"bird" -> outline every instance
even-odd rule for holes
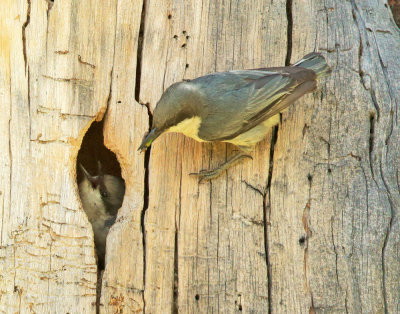
[[[331,70],[321,53],[313,52],[305,55],[302,59],[291,66],[250,69],[251,70],[236,70],[213,73],[190,80],[174,83],[166,89],[157,103],[153,112],[152,128],[144,137],[138,150],[145,151],[162,133],[176,132],[181,133],[200,142],[228,142],[238,147],[241,151],[216,169],[208,170],[203,170],[198,173],[191,173],[199,177],[199,182],[213,180],[234,164],[245,158],[251,158],[250,153],[256,144],[264,138],[273,126],[279,123],[279,115],[300,97],[317,89],[317,80],[330,74]]]
[[[106,174],[103,174],[101,163],[98,161],[97,175],[93,176],[79,163],[80,168],[83,173],[83,179],[79,185],[79,192],[82,206],[88,217],[88,219],[92,226],[94,235],[94,240],[99,268],[104,269],[104,265],[106,246],[106,238],[111,227],[114,224],[118,210],[122,205],[125,189],[125,184],[123,179],[118,177]]]

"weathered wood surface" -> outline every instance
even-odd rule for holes
[[[0,13],[0,99],[2,107],[0,153],[0,309],[4,312],[68,313],[96,312],[96,268],[91,227],[80,205],[77,191],[75,161],[84,133],[94,119],[101,120],[105,112],[104,143],[117,154],[127,187],[123,206],[109,235],[100,311],[109,312],[236,312],[278,313],[351,312],[395,313],[400,311],[400,228],[398,218],[400,203],[398,169],[400,162],[399,136],[400,35],[385,1],[268,1],[155,0],[135,1],[120,0],[108,1],[21,0],[2,2]],[[149,163],[136,150],[150,122],[145,103],[152,109],[162,93],[171,83],[215,71],[278,65],[295,61],[313,50],[322,52],[334,69],[330,78],[320,84],[320,89],[298,101],[283,115],[278,128],[256,147],[252,160],[237,166],[211,183],[199,184],[189,173],[217,165],[233,154],[234,147],[223,144],[201,144],[177,134],[164,135],[153,144]],[[144,29],[141,62],[137,64],[140,22]],[[145,178],[145,164],[148,169],[148,183]],[[138,65],[141,75],[136,78]]]

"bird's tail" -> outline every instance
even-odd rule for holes
[[[317,75],[317,78],[321,78],[326,76],[330,74],[331,73],[331,69],[326,62],[325,58],[319,53],[313,52],[314,53],[310,53],[303,57],[300,61],[296,62],[293,66],[297,66],[313,70]]]

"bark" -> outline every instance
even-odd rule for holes
[[[400,311],[400,257],[399,193],[400,135],[398,106],[400,101],[400,34],[385,0],[316,1],[161,0],[68,1],[21,0],[3,2],[0,12],[0,98],[3,110],[0,119],[0,222],[0,310],[4,312],[94,313],[135,312],[162,313],[169,312],[344,313],[395,313]],[[150,152],[141,155],[136,151],[151,122],[151,113],[163,91],[174,82],[216,71],[292,64],[310,51],[321,51],[334,69],[331,76],[320,83],[317,91],[300,99],[283,114],[280,122],[255,149],[252,160],[236,166],[211,183],[199,184],[189,173],[217,166],[235,154],[235,148],[225,144],[201,144],[177,134],[162,135],[153,145]],[[117,155],[126,184],[124,203],[107,239],[107,255],[101,290],[96,292],[97,271],[91,226],[81,206],[77,191],[76,160],[85,133],[93,122],[104,120],[104,144]]]

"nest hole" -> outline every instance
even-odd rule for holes
[[[121,168],[119,163],[115,154],[104,145],[103,127],[104,121],[93,122],[83,138],[82,144],[77,157],[77,181],[82,205],[93,228],[95,247],[99,272],[103,271],[105,266],[106,239],[109,230],[114,223],[117,215],[118,210],[121,206],[125,192],[125,183],[121,175]],[[84,200],[83,192],[90,197],[90,202]],[[111,185],[116,188],[117,192],[110,188]],[[87,204],[97,204],[92,206]],[[106,211],[106,216],[102,211]],[[115,202],[114,198],[119,200]]]

